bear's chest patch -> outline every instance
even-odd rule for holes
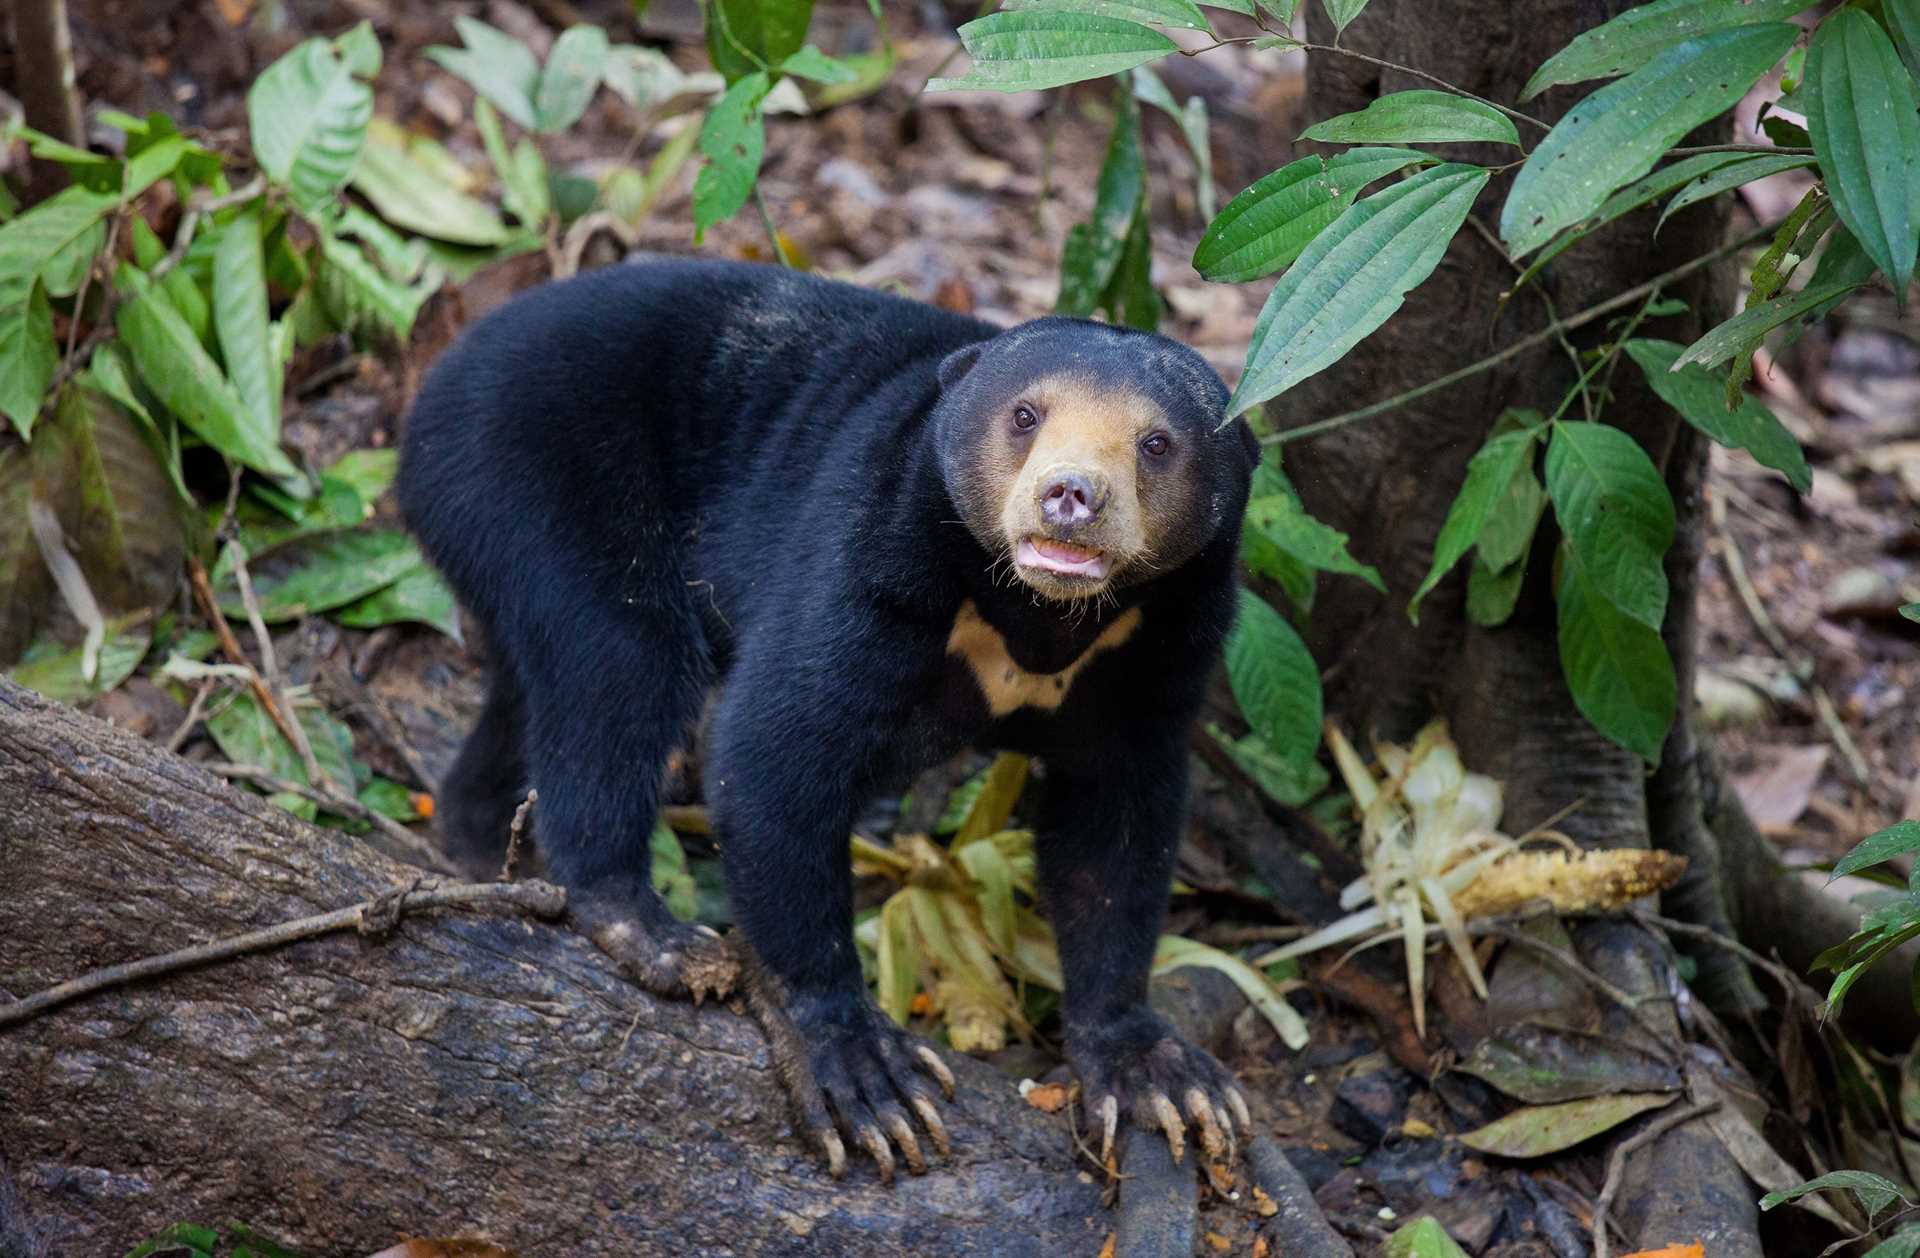
[[[1101,653],[1121,646],[1136,632],[1143,615],[1138,607],[1128,609],[1094,639],[1078,657],[1058,672],[1038,673],[1027,671],[1014,660],[1000,631],[981,617],[971,599],[962,603],[947,642],[947,654],[962,661],[972,673],[992,717],[1003,717],[1025,706],[1051,711],[1061,706],[1080,671]]]

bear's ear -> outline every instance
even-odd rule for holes
[[[951,390],[974,366],[984,350],[984,341],[966,346],[947,355],[941,362],[937,372],[939,383],[943,390]]]

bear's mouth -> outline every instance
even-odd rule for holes
[[[1054,575],[1095,580],[1104,580],[1112,566],[1111,557],[1103,550],[1030,533],[1020,541],[1016,554],[1016,561],[1020,566],[1037,569]]]

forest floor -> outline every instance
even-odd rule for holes
[[[1871,831],[1920,811],[1920,627],[1897,617],[1899,604],[1920,599],[1920,319],[1890,302],[1857,301],[1758,373],[1760,392],[1805,444],[1816,473],[1805,497],[1746,458],[1716,449],[1710,485],[1715,530],[1704,561],[1701,702],[1747,808],[1793,864],[1830,861]],[[952,55],[951,14],[934,3],[887,6],[901,63],[876,95],[813,115],[772,119],[762,183],[773,219],[816,269],[1008,323],[1048,312],[1055,298],[1061,238],[1089,212],[1109,122],[1099,93],[920,96],[918,87]],[[1428,1208],[1475,1254],[1567,1254],[1565,1236],[1599,1189],[1597,1165],[1557,1161],[1555,1177],[1534,1177],[1418,1136],[1456,1126],[1436,1097],[1385,1058],[1369,1021],[1299,995],[1314,1032],[1308,1050],[1292,1054],[1260,1023],[1240,1026],[1237,1066],[1337,1223],[1354,1238],[1384,1235],[1395,1215]],[[485,168],[466,87],[419,55],[427,44],[453,42],[452,14],[467,11],[538,45],[575,9],[564,0],[434,5],[386,0],[230,0],[185,6],[150,0],[70,0],[85,99],[137,113],[160,108],[235,145],[244,134],[246,85],[296,40],[371,19],[385,49],[378,112]],[[275,645],[292,680],[310,681],[355,731],[357,752],[383,774],[425,789],[448,762],[482,694],[479,654],[421,627],[358,632],[315,619],[279,636]],[[302,354],[289,378],[288,438],[320,465],[347,448],[391,446],[418,373],[466,322],[547,273],[536,253],[498,265],[429,305],[408,347],[362,356],[343,344]],[[1156,266],[1169,334],[1198,348],[1232,381],[1267,286],[1204,284],[1186,261],[1204,228],[1185,142],[1163,116],[1147,111]],[[1299,60],[1232,49],[1163,66],[1174,97],[1207,100],[1220,201],[1289,158],[1302,90]],[[683,117],[637,134],[632,113],[605,92],[579,125],[553,140],[549,159],[588,176],[649,159]],[[655,0],[637,26],[627,3],[587,0],[576,12],[622,41],[659,45],[689,72],[705,67],[698,14],[691,0]],[[161,687],[139,677],[95,702],[94,711],[162,740],[182,722],[183,707]],[[692,249],[689,166],[641,229],[640,247],[681,253]],[[812,35],[828,52],[858,51],[873,35],[864,2],[820,3]],[[1187,872],[1230,878],[1205,830],[1223,815],[1266,826],[1258,808],[1202,808]],[[704,252],[764,259],[770,250],[751,210],[711,231]],[[1762,183],[1741,213],[1776,218],[1798,191]],[[1048,1059],[1010,1049],[1004,1062],[1016,1078],[1053,1068]],[[1760,617],[1735,586],[1736,551]],[[1245,1237],[1226,1235],[1232,1253],[1249,1253]]]

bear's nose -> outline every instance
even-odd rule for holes
[[[1104,505],[1104,498],[1090,478],[1078,471],[1063,470],[1046,478],[1040,497],[1042,519],[1055,526],[1068,527],[1084,523],[1093,519]]]

